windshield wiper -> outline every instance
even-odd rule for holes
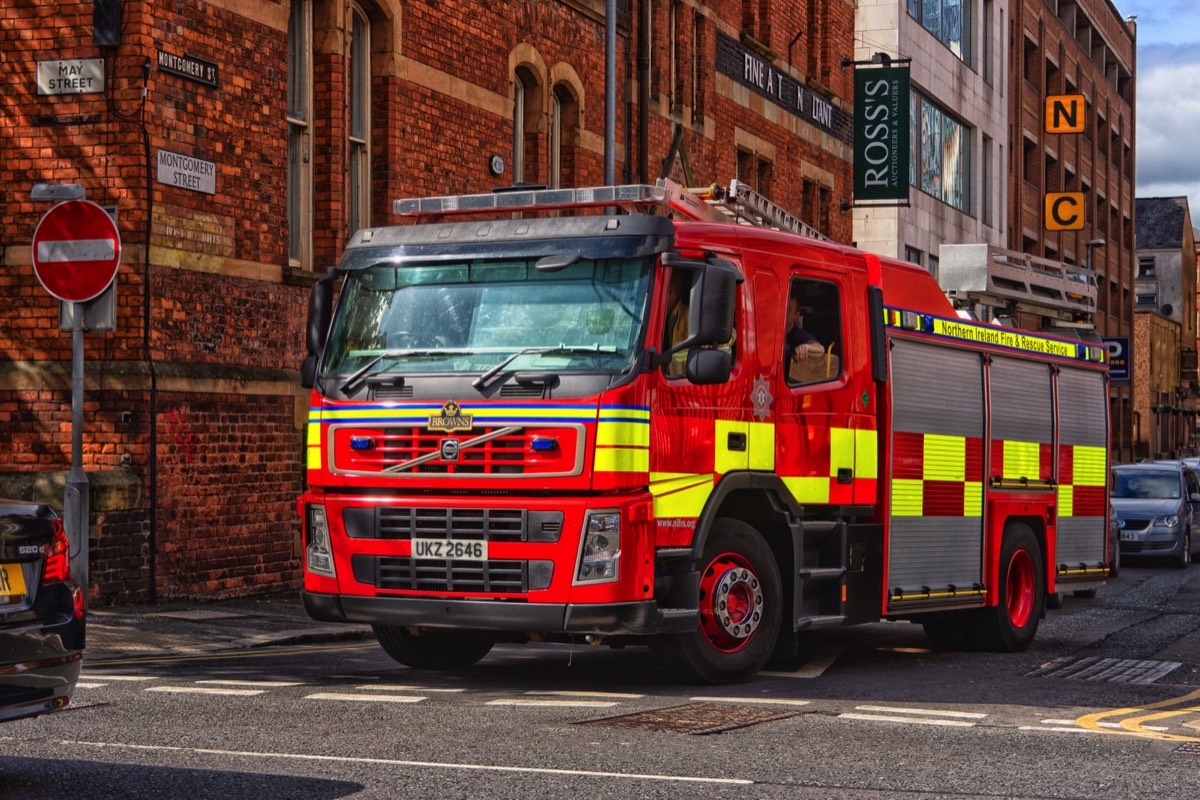
[[[568,355],[617,354],[621,351],[614,347],[604,348],[597,344],[591,347],[571,346],[560,345],[555,347],[536,347],[523,349],[514,353],[480,375],[472,381],[472,386],[477,389],[482,389],[488,382],[492,378],[520,356],[533,354],[540,355],[555,354]]]
[[[339,391],[345,394],[357,387],[357,386],[372,368],[385,358],[392,357],[417,356],[458,355],[474,352],[463,349],[405,349],[401,350],[388,350],[377,355],[349,376],[339,387]]]

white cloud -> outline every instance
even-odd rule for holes
[[[1188,195],[1190,207],[1200,222],[1200,160],[1195,151],[1196,138],[1200,130],[1200,45],[1146,48],[1148,58],[1143,59],[1140,48],[1137,81],[1137,126],[1136,137],[1137,195],[1141,197]]]

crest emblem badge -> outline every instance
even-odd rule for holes
[[[450,432],[464,430],[470,431],[473,426],[473,415],[463,414],[460,406],[454,401],[449,401],[442,408],[439,414],[432,415],[428,418],[427,427],[432,431],[441,431]]]

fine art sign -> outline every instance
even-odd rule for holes
[[[717,30],[716,45],[716,61],[717,71],[847,144],[853,142],[853,121],[850,114],[833,104],[830,100],[777,69],[768,61],[744,47],[738,41]]]

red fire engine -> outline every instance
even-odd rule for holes
[[[523,191],[396,202],[395,210],[418,224],[361,230],[311,296],[304,383],[313,388],[307,439],[308,489],[300,499],[305,557],[303,602],[316,619],[371,623],[387,653],[413,668],[466,668],[499,641],[645,642],[678,680],[719,682],[746,679],[772,658],[793,655],[798,634],[823,627],[886,619],[921,621],[934,646],[1014,651],[1032,642],[1048,592],[1095,589],[1108,570],[1108,419],[1106,353],[1101,345],[961,320],[930,275],[918,267],[804,236],[800,222],[737,183],[699,196],[662,181],[659,185]]]

